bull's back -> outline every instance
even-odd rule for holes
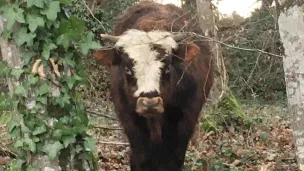
[[[185,22],[190,19],[189,16],[184,13],[182,9],[173,5],[165,5],[153,2],[148,1],[144,1],[127,9],[124,14],[117,18],[116,23],[114,27],[113,34],[116,35],[120,35],[124,32],[129,29],[136,29],[145,31],[160,30],[177,32],[181,30],[181,28],[185,28]]]

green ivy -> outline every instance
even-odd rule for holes
[[[7,18],[7,24],[5,30],[2,34],[3,38],[12,39],[20,49],[20,56],[24,62],[22,67],[17,69],[8,67],[7,63],[0,61],[0,76],[7,77],[11,77],[18,80],[22,83],[15,88],[13,96],[7,104],[17,109],[17,114],[8,122],[8,131],[11,135],[16,137],[16,141],[12,149],[19,157],[11,163],[9,170],[40,170],[32,166],[31,160],[31,156],[39,154],[48,155],[50,160],[57,158],[66,165],[67,155],[75,155],[77,160],[85,160],[89,162],[91,170],[96,170],[97,166],[92,152],[94,151],[95,145],[95,141],[85,132],[89,129],[89,124],[84,105],[77,99],[75,88],[80,85],[86,83],[86,78],[82,72],[81,57],[89,54],[90,50],[101,48],[100,44],[93,40],[93,33],[85,29],[85,22],[74,16],[70,16],[65,10],[71,6],[72,0],[29,0],[25,1],[19,1],[9,4],[1,4],[0,9],[0,14]],[[33,65],[38,58],[41,62],[44,66],[51,66],[49,59],[52,58],[59,64],[63,64],[59,68],[62,74],[68,70],[73,70],[72,75],[62,75],[56,79],[59,89],[59,97],[52,96],[52,87],[54,83],[48,72],[45,79],[40,79],[39,75],[31,72]],[[33,104],[28,104],[28,99],[34,99]],[[14,27],[17,23],[19,27]],[[62,166],[63,170],[66,166]]]

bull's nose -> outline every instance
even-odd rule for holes
[[[146,97],[139,97],[137,101],[136,111],[141,114],[152,114],[163,113],[164,110],[163,105],[163,101],[161,97],[154,97],[150,98]]]
[[[141,98],[139,99],[140,103],[142,103],[143,106],[147,108],[151,108],[155,107],[160,104],[161,100],[161,98],[159,97],[155,97],[153,98]]]

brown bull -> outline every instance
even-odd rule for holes
[[[189,43],[182,43],[185,37],[180,30],[197,32],[198,27],[190,22],[185,22],[191,19],[179,8],[172,5],[164,5],[152,2],[142,2],[131,7],[118,19],[113,31],[112,35],[100,35],[105,39],[115,44],[113,49],[107,50],[99,50],[93,53],[97,60],[103,64],[111,67],[111,93],[116,112],[124,131],[127,136],[131,146],[130,164],[132,171],[178,171],[182,170],[183,165],[188,143],[194,131],[202,107],[205,102],[210,90],[212,83],[212,74],[211,55],[210,48],[206,42],[202,41],[193,41]],[[173,34],[172,32],[181,32],[177,34]]]

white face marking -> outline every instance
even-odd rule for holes
[[[161,69],[164,64],[157,59],[158,52],[150,48],[152,44],[156,44],[160,46],[164,49],[167,54],[172,54],[172,49],[176,49],[178,45],[172,37],[170,32],[159,31],[155,31],[147,32],[131,29],[124,33],[117,42],[115,46],[120,47],[128,54],[129,58],[134,59],[134,65],[133,70],[135,74],[135,78],[137,79],[137,85],[138,89],[133,96],[138,97],[142,93],[146,93],[154,91],[160,92],[160,87]]]

